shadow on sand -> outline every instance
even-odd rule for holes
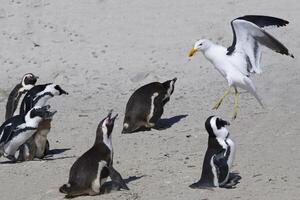
[[[189,115],[179,115],[169,118],[159,119],[154,128],[152,129],[159,130],[164,130],[170,128],[175,124],[177,123],[182,119],[187,117]],[[122,133],[124,134],[128,134],[140,132],[147,131],[151,131],[151,128],[142,127],[132,132],[128,133]]]
[[[118,185],[112,181],[108,181],[106,182],[102,185],[100,194],[106,194],[111,192],[112,191],[116,191],[120,190]],[[124,179],[125,183],[127,184],[133,181],[135,181],[142,178],[143,177],[145,176],[143,175],[141,176],[131,176],[126,179]]]
[[[46,154],[49,155],[53,155],[60,154],[71,149],[72,148],[65,148],[61,149],[56,149],[48,150],[50,151]]]
[[[47,161],[63,159],[72,158],[77,156],[67,156],[54,158],[53,156],[56,155],[60,154],[66,151],[70,150],[70,148],[64,148],[62,149],[55,149],[49,150],[49,151],[45,157],[41,159],[36,158],[33,160],[29,160],[32,161]],[[9,160],[1,162],[0,163],[1,164],[12,164],[24,162],[29,162],[27,161],[16,161]]]
[[[180,120],[181,122],[181,119],[185,118],[189,115],[176,115],[178,116],[174,116],[170,118],[166,118],[158,120],[158,121],[155,126],[154,129],[158,130],[162,130],[167,129],[171,127],[175,124],[179,122]]]

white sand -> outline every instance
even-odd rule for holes
[[[87,150],[93,143],[98,122],[112,109],[119,114],[113,133],[113,142],[115,154],[114,165],[125,179],[131,176],[144,176],[139,179],[129,182],[128,187],[132,190],[115,192],[99,197],[81,197],[77,199],[162,199],[167,200],[241,199],[294,200],[299,199],[300,193],[299,147],[300,119],[300,64],[298,58],[300,54],[299,0],[260,1],[213,0],[209,1],[197,0],[184,1],[138,0],[12,0],[8,1],[2,0],[0,7],[0,62],[1,66],[0,81],[0,119],[3,123],[7,94],[27,71],[41,76],[37,83],[55,82],[71,94],[66,97],[56,97],[51,100],[52,107],[58,110],[49,137],[51,149],[72,148],[64,153],[55,155],[54,158],[71,157],[49,161],[38,161],[0,165],[0,199],[62,199],[64,195],[58,192],[58,187],[67,182],[69,169],[78,156]],[[227,87],[227,83],[221,76],[201,54],[196,55],[188,64],[187,52],[198,38],[207,37],[224,45],[230,45],[232,38],[230,20],[246,14],[262,14],[280,17],[290,21],[290,25],[284,28],[269,31],[287,46],[294,53],[296,60],[280,55],[265,49],[262,62],[264,73],[254,78],[258,92],[266,105],[266,109],[262,109],[253,97],[248,94],[241,94],[238,117],[229,128],[237,147],[237,152],[233,170],[240,172],[242,179],[235,190],[215,189],[214,191],[189,189],[188,185],[199,179],[207,141],[207,134],[204,128],[204,122],[208,116],[216,114],[225,119],[230,119],[233,105],[233,97],[226,99],[218,111],[212,111],[213,102],[220,96]],[[161,131],[142,132],[129,135],[120,135],[126,102],[134,89],[153,81],[164,81],[174,77],[178,78],[174,94],[165,109],[164,118],[170,118],[179,115],[189,115],[168,129]],[[41,46],[35,48],[33,42]]]

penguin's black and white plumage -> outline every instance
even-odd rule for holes
[[[6,106],[5,120],[7,120],[17,114],[15,112],[17,109],[20,101],[21,104],[20,97],[24,94],[33,87],[34,87],[37,81],[38,77],[31,73],[26,73],[23,77],[20,83],[15,86],[13,90],[9,94]]]
[[[229,179],[230,172],[234,158],[235,154],[235,145],[233,141],[229,137],[229,133],[226,127],[228,125],[230,125],[229,122],[225,121],[218,117],[214,116],[210,116],[205,123],[205,127],[207,131],[209,136],[208,141],[208,145],[204,159],[203,164],[201,177],[199,181],[189,186],[192,188],[222,187],[231,188],[238,183],[238,177],[233,177]]]
[[[174,91],[175,81],[176,83],[177,78],[166,81],[162,83],[158,82],[153,82],[143,86],[138,89],[132,94],[127,103],[126,108],[124,120],[122,133],[131,133],[139,130],[140,129],[148,129],[153,128],[162,115],[164,110],[164,106],[170,99],[170,97]]]
[[[40,159],[44,157],[49,149],[49,143],[47,139],[47,136],[50,130],[51,126],[52,117],[42,121],[32,139],[27,141],[20,149],[20,153],[18,159],[19,161],[31,160],[34,158]],[[47,83],[49,84],[37,85],[35,86],[27,92],[23,99],[20,110],[20,113],[23,114],[27,112],[33,107],[38,106],[42,106],[46,105],[47,101],[52,97],[65,94],[65,95],[69,94],[58,85],[51,83]]]
[[[112,136],[112,132],[115,120],[117,116],[111,117],[111,111],[107,116],[99,123],[96,134],[96,138],[94,144],[91,148],[75,161],[70,170],[68,183],[60,187],[59,191],[66,194],[66,198],[70,198],[82,195],[95,195],[100,194],[102,186],[106,180],[109,175],[112,181],[118,185],[118,189],[124,189],[129,190],[129,189],[121,176],[113,167],[113,157]]]
[[[64,94],[68,95],[68,93],[59,86],[59,85],[51,83],[47,83],[49,84],[37,85],[35,86],[28,91],[24,97],[22,103],[21,102],[20,114],[26,113],[32,108],[35,106],[44,106],[50,98]]]
[[[16,161],[15,154],[16,152],[22,144],[24,144],[36,131],[40,122],[44,119],[51,117],[53,113],[49,111],[50,106],[48,105],[43,107],[35,107],[30,110],[27,114],[23,114],[17,115],[7,120],[1,125],[0,130],[0,156],[4,155],[6,157],[11,160]]]
[[[21,146],[19,152],[18,161],[27,161],[37,159],[43,159],[48,153],[50,149],[49,141],[47,140],[48,132],[49,134],[51,128],[51,124],[53,117],[56,112],[57,111],[53,111],[52,115],[44,119],[40,122],[36,131],[32,137],[26,141],[26,143]]]

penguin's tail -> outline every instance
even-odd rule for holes
[[[138,127],[129,125],[128,121],[127,123],[126,121],[123,125],[122,134],[132,133],[133,132],[137,129],[138,129]]]
[[[71,193],[72,189],[72,187],[70,183],[62,185],[59,189],[60,192],[63,193],[67,194]]]
[[[72,185],[69,183],[62,185],[59,189],[60,192],[66,194],[65,198],[68,199],[83,195],[89,194],[90,192],[91,191],[87,189],[83,189],[79,187],[76,187],[76,185]]]

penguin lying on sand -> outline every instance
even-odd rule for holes
[[[29,90],[36,84],[38,77],[34,75],[31,73],[26,73],[23,77],[21,82],[15,86],[13,90],[9,94],[6,106],[6,110],[5,119],[6,120],[16,115],[15,112],[18,106],[20,98],[24,94]]]
[[[59,191],[66,194],[66,198],[70,198],[82,195],[96,195],[101,193],[101,187],[104,183],[109,175],[112,180],[112,182],[116,183],[120,189],[124,189],[129,190],[129,189],[121,176],[113,167],[113,157],[112,136],[112,132],[115,120],[117,116],[111,117],[111,112],[99,123],[96,134],[96,138],[94,144],[91,148],[75,161],[70,170],[69,179],[68,183],[60,187]]]
[[[235,186],[241,178],[240,176],[230,177],[230,172],[234,158],[235,154],[235,146],[233,141],[229,137],[229,133],[225,125],[230,125],[229,122],[223,120],[219,118],[214,116],[210,116],[205,123],[205,127],[207,131],[209,136],[208,141],[208,145],[204,159],[201,177],[199,181],[189,186],[192,188],[199,188],[220,187],[231,188]]]
[[[18,160],[22,161],[27,160],[31,160],[34,158],[42,159],[46,155],[49,150],[49,143],[47,139],[47,136],[50,130],[51,126],[52,117],[44,120],[39,124],[37,131],[32,138],[25,143],[20,149],[20,153],[18,159]],[[38,106],[42,106],[46,105],[47,101],[54,96],[63,95],[63,94],[67,95],[69,94],[65,91],[58,85],[51,83],[47,83],[49,84],[37,85],[28,91],[23,99],[20,110],[20,113],[25,113],[33,107]],[[30,149],[27,151],[24,149]]]
[[[125,117],[124,116],[123,128],[122,133],[131,133],[139,130],[140,129],[150,129],[154,127],[162,115],[164,110],[164,105],[169,101],[172,94],[174,90],[174,86],[177,78],[175,78],[162,83],[158,82],[153,82],[143,86],[136,90],[131,96],[126,106]]]
[[[4,155],[4,156],[13,161],[16,161],[15,154],[19,147],[27,141],[36,131],[40,122],[44,119],[50,117],[54,114],[49,111],[50,105],[42,107],[34,107],[26,114],[17,115],[7,120],[1,125],[0,130],[0,156]]]

